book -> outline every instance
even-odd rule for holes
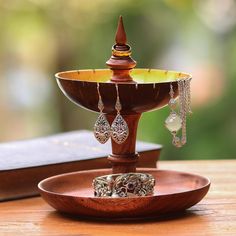
[[[92,132],[84,130],[82,131],[75,131],[53,135],[51,136],[26,140],[4,143],[0,144],[0,201],[22,198],[38,195],[37,184],[42,180],[51,176],[68,172],[92,169],[107,168],[111,167],[107,157],[111,152],[111,145],[108,141],[106,144],[99,144],[94,137]],[[155,168],[162,147],[161,145],[137,141],[137,151],[139,152],[140,156],[137,167],[148,167]]]

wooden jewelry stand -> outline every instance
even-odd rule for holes
[[[76,104],[92,111],[99,112],[98,103],[97,83],[99,83],[100,92],[104,105],[104,112],[110,125],[115,118],[117,113],[115,109],[116,97],[116,89],[114,83],[119,84],[119,95],[122,106],[121,114],[127,123],[129,130],[129,135],[124,143],[118,144],[112,140],[112,154],[109,155],[108,159],[112,164],[112,170],[95,170],[70,173],[49,178],[39,183],[39,189],[42,196],[51,206],[60,211],[74,214],[85,217],[114,218],[137,218],[158,216],[162,214],[184,210],[199,202],[204,197],[208,190],[210,185],[210,181],[203,177],[191,174],[171,171],[165,171],[154,169],[139,169],[138,172],[148,173],[152,174],[156,179],[156,184],[153,196],[116,198],[106,197],[94,197],[92,185],[92,181],[95,177],[112,173],[123,173],[136,172],[136,164],[138,160],[138,154],[135,149],[137,128],[141,113],[156,109],[159,109],[168,104],[170,98],[169,94],[170,82],[174,89],[175,98],[178,94],[178,89],[177,80],[191,76],[187,74],[176,72],[148,69],[133,69],[137,63],[131,58],[131,50],[130,46],[126,44],[126,36],[122,20],[120,16],[116,36],[116,43],[112,49],[112,56],[106,63],[111,69],[93,70],[85,70],[61,72],[56,74],[57,82],[60,88],[67,97]]]

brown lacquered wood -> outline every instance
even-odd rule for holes
[[[127,122],[129,129],[129,138],[122,144],[115,144],[112,140],[112,153],[109,158],[112,163],[114,173],[121,172],[125,173],[130,171],[135,172],[137,157],[135,149],[136,135],[139,118],[143,112],[161,108],[167,104],[170,98],[169,95],[169,90],[170,86],[169,83],[158,83],[154,89],[153,84],[141,84],[136,88],[135,84],[119,84],[119,95],[122,106],[121,114]],[[82,81],[74,79],[66,79],[58,78],[58,82],[61,89],[68,98],[78,105],[90,110],[97,112],[99,112],[97,104],[98,104],[98,100],[97,83]],[[100,92],[104,106],[104,111],[110,123],[111,124],[115,117],[117,112],[115,109],[116,98],[116,89],[114,83],[100,83]],[[177,89],[177,82],[172,82],[175,93],[175,98],[178,94]],[[96,77],[96,70],[94,74]]]
[[[111,57],[106,63],[107,65],[113,72],[111,79],[112,82],[135,83],[135,81],[133,81],[133,79],[130,74],[130,70],[136,66],[136,61],[133,60],[130,55],[131,55],[131,47],[125,43],[127,42],[125,30],[124,28],[122,16],[120,16],[118,23],[116,35],[115,37],[116,43],[113,47],[113,52]]]
[[[128,42],[127,41],[126,35],[123,22],[123,18],[121,15],[119,18],[117,30],[115,40],[116,40],[116,44],[119,45],[124,45]]]
[[[95,177],[105,175],[111,173],[111,169],[83,171],[54,176],[39,183],[39,189],[42,196],[51,206],[60,211],[84,217],[109,218],[140,218],[156,216],[172,212],[172,213],[184,210],[198,203],[206,194],[209,188],[210,184],[209,180],[201,176],[182,172],[152,169],[146,169],[138,169],[139,172],[152,174],[156,180],[156,184],[153,196],[141,197],[119,198],[104,198],[94,197],[93,189],[91,185],[92,181]]]
[[[121,114],[127,123],[129,128],[129,138],[123,143],[118,145],[112,141],[112,153],[108,159],[112,163],[113,173],[122,172],[120,173],[135,172],[138,155],[135,150],[136,135],[139,119],[142,113],[152,110],[161,108],[167,104],[170,98],[169,94],[170,86],[170,79],[168,82],[167,77],[168,71],[164,71],[158,75],[164,74],[166,79],[160,83],[154,82],[138,84],[132,77],[130,71],[135,67],[136,63],[131,57],[131,47],[125,42],[127,41],[122,18],[120,16],[115,39],[116,43],[112,48],[112,57],[105,63],[108,65],[112,72],[110,80],[106,81],[106,75],[108,75],[107,70],[100,70],[98,73],[96,70],[90,71],[72,71],[57,73],[56,76],[59,87],[68,98],[76,104],[92,111],[99,112],[98,105],[99,98],[97,88],[97,83],[99,83],[99,88],[104,108],[103,113],[105,113],[111,125],[117,113],[115,106],[117,98],[116,88],[114,83],[118,84],[119,90],[119,96],[122,107]],[[182,73],[174,73],[174,77],[170,76],[175,94],[176,98],[178,94],[177,89],[177,78],[182,76]],[[145,77],[151,77],[150,69]],[[81,78],[82,73],[87,76]],[[145,73],[145,70],[141,70],[141,73]],[[154,81],[160,81],[157,77]]]
[[[205,198],[199,203],[184,212],[158,217],[160,218],[129,221],[125,220],[108,221],[110,220],[92,220],[75,217],[69,217],[66,215],[60,214],[47,204],[42,198],[38,197],[0,203],[0,236],[17,236],[21,235],[28,236],[77,236],[82,235],[111,236],[144,236],[171,236],[175,235],[188,236],[231,236],[236,235],[236,160],[212,160],[210,161],[162,161],[158,163],[161,168],[197,173],[210,178],[212,184],[210,190]]]
[[[136,172],[136,166],[138,159],[138,154],[136,151],[136,139],[138,123],[140,118],[141,114],[136,114],[134,115],[123,115],[123,117],[126,121],[129,128],[129,135],[128,137],[122,145],[117,144],[113,139],[112,142],[112,154],[109,155],[108,158],[112,165],[112,172],[115,173],[123,173]],[[107,115],[107,118],[110,124],[111,124],[114,119],[115,119],[115,115]]]
[[[154,89],[152,84],[139,84],[137,90],[135,84],[119,84],[119,91],[120,101],[122,105],[121,115],[131,115],[138,114],[149,111],[162,108],[167,104],[170,98],[169,94],[170,86],[170,82],[164,83],[157,83]],[[92,111],[99,112],[98,105],[98,100],[97,83],[95,82],[81,81],[74,78],[72,79],[57,78],[60,88],[67,97],[76,104],[84,108]],[[100,83],[99,86],[102,100],[104,104],[104,108],[103,112],[106,114],[116,114],[115,106],[116,100],[116,89],[114,83]],[[175,94],[176,98],[178,94],[177,86],[177,81],[172,82]],[[63,77],[69,77],[70,72]],[[96,70],[93,75],[96,76]]]

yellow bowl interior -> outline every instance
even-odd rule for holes
[[[180,79],[186,79],[191,78],[191,75],[186,73],[180,72],[163,70],[153,69],[133,69],[130,73],[134,81],[141,84],[150,83],[157,83],[172,82],[176,81]],[[112,75],[112,71],[109,69],[90,69],[86,70],[79,70],[60,72],[56,74],[56,77],[61,79],[72,80],[76,80],[90,82],[108,83],[109,82]]]

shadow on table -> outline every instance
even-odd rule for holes
[[[184,219],[193,217],[199,215],[193,210],[186,210],[184,211],[167,214],[161,216],[137,218],[102,218],[82,217],[75,216],[65,213],[63,213],[55,211],[48,214],[48,218],[53,218],[64,219],[68,219],[75,222],[77,221],[80,222],[86,222],[106,224],[107,223],[121,224],[138,223],[143,223],[147,222],[148,223],[155,222],[170,221],[180,219]]]

